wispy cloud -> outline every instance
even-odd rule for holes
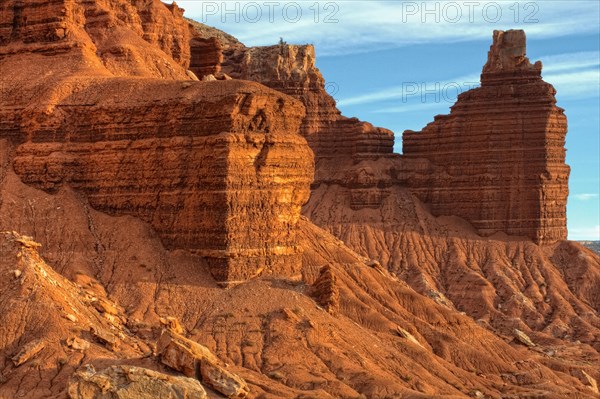
[[[397,103],[392,106],[387,106],[372,112],[379,113],[385,113],[406,112],[430,107],[435,108],[437,103],[448,103],[452,104],[456,101],[457,88],[461,88],[461,92],[477,86],[479,82],[479,74],[472,74],[438,82],[415,82],[407,81],[402,84],[342,99],[337,102],[339,106],[345,107],[392,101]],[[550,83],[556,88],[559,99],[582,98],[588,98],[600,95],[600,53],[592,51],[552,55],[540,57],[544,64],[543,72],[544,80]]]
[[[431,103],[421,102],[416,103],[406,104],[396,106],[388,107],[383,108],[372,111],[372,113],[410,113],[414,112],[434,110],[439,110],[436,112],[442,112],[449,113],[449,108],[452,104],[447,103],[429,102]]]
[[[599,194],[595,193],[583,193],[581,194],[576,194],[572,196],[577,200],[586,201],[600,197],[599,196]]]
[[[452,104],[456,99],[458,93],[471,89],[479,84],[479,75],[473,74],[444,81],[434,82],[423,82],[407,81],[399,85],[339,100],[337,105],[342,106],[362,105],[366,104],[392,100],[403,104],[419,102],[428,104],[428,100],[438,104],[442,102]]]
[[[287,42],[316,44],[319,56],[357,53],[421,43],[444,43],[488,39],[493,29],[525,28],[530,38],[539,39],[598,32],[598,17],[600,6],[598,2],[556,1],[520,3],[491,1],[474,2],[414,1],[370,1],[366,2],[348,1],[319,2],[307,1],[292,2],[288,1],[271,2],[272,6],[266,7],[266,2],[244,1],[213,1],[179,0],[178,4],[187,10],[186,15],[202,22],[224,29],[249,45],[275,44],[281,35]],[[458,9],[449,8],[450,3],[458,5]],[[517,14],[514,4],[521,8]],[[479,4],[473,8],[469,4]],[[297,6],[301,7],[299,15]]]
[[[596,97],[600,95],[600,52],[596,51],[588,51],[584,52],[578,52],[550,55],[539,57],[543,64],[543,74],[544,80],[552,84],[557,90],[557,96],[559,99],[583,98]]]
[[[543,63],[543,71],[546,73],[553,73],[565,71],[571,71],[596,67],[600,66],[600,52],[596,51],[587,51],[585,52],[579,52],[551,55],[549,55],[540,57]]]
[[[584,227],[568,228],[568,236],[570,240],[576,240],[580,241],[585,240],[600,241],[600,225],[596,225],[594,226]]]
[[[596,69],[587,70],[544,75],[544,80],[552,84],[557,89],[557,97],[560,99],[582,98],[597,97],[600,95],[600,69]]]

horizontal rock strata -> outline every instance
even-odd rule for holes
[[[566,119],[562,110],[556,106],[555,89],[541,79],[541,63],[531,64],[525,54],[525,36],[523,31],[497,31],[482,76],[482,87],[462,94],[449,115],[439,116],[421,132],[405,131],[403,156],[393,154],[393,133],[341,115],[315,63],[315,55],[313,46],[295,46],[284,43],[274,46],[246,48],[242,44],[223,39],[222,61],[217,65],[226,73],[237,78],[257,81],[297,98],[305,104],[308,111],[300,130],[315,153],[317,167],[313,189],[321,184],[341,184],[347,188],[354,209],[381,207],[392,185],[407,187],[430,207],[433,214],[459,216],[467,220],[486,236],[499,232],[529,237],[538,243],[550,243],[566,238],[566,204],[569,167],[565,165],[565,151]],[[376,161],[379,165],[359,166],[362,160]],[[388,169],[386,174],[373,174],[374,170]]]
[[[514,235],[527,236],[539,243],[549,243],[566,238],[566,205],[568,190],[569,167],[565,163],[565,141],[567,122],[563,110],[556,106],[555,89],[541,79],[541,62],[531,65],[525,55],[525,35],[523,31],[497,31],[482,74],[481,87],[461,94],[450,115],[439,116],[420,132],[406,131],[403,137],[404,158],[423,158],[430,162],[424,169],[414,169],[405,182],[421,200],[431,205],[431,211],[436,215],[455,215],[468,219],[484,236],[500,231]]]
[[[190,41],[192,34],[188,25],[183,18],[183,10],[175,5],[165,5],[159,0],[103,0],[79,2],[71,0],[36,1],[8,0],[0,3],[0,59],[6,56],[25,53],[52,55],[68,53],[84,55],[100,69],[95,74],[103,70],[117,76],[149,76],[167,79],[185,79],[190,60]],[[78,64],[73,58],[71,65]]]
[[[92,208],[115,215],[133,215],[149,223],[159,233],[166,247],[186,249],[207,259],[213,276],[220,281],[239,281],[267,272],[294,275],[299,274],[300,261],[295,228],[303,204],[307,201],[313,176],[313,155],[305,140],[298,133],[306,111],[299,101],[256,83],[239,81],[215,82],[191,82],[187,67],[207,64],[205,59],[192,57],[193,44],[205,40],[192,32],[176,5],[166,6],[158,1],[134,1],[111,0],[76,3],[65,0],[41,4],[12,0],[2,4],[0,67],[3,71],[0,92],[0,137],[9,139],[14,147],[12,167],[25,183],[52,193],[67,185],[83,193]],[[61,39],[47,35],[59,26],[68,31]],[[60,16],[55,20],[41,18],[50,14]]]
[[[375,127],[368,123],[343,116],[336,106],[335,99],[330,95],[337,91],[335,85],[327,86],[324,79],[316,65],[315,48],[311,45],[290,45],[286,43],[271,46],[247,47],[219,31],[211,30],[200,24],[195,24],[194,34],[202,37],[204,42],[213,40],[219,43],[210,46],[204,45],[204,59],[212,59],[212,65],[202,64],[203,68],[198,70],[199,76],[211,70],[223,72],[235,78],[255,81],[299,99],[306,107],[307,113],[300,130],[314,152],[318,163],[322,157],[333,157],[343,154],[347,156],[364,156],[368,154],[392,153],[394,140],[393,133],[386,129]],[[200,50],[192,48],[193,57],[200,59],[200,55],[193,55]],[[316,175],[316,183],[328,177]],[[200,40],[195,38],[192,42],[194,47]],[[220,55],[213,55],[220,50]]]
[[[49,191],[57,191],[64,183],[84,193],[94,208],[112,214],[137,216],[150,223],[169,248],[185,248],[209,259],[214,276],[220,280],[244,280],[266,269],[295,274],[299,265],[294,227],[300,214],[300,207],[308,198],[312,172],[312,154],[302,136],[293,134],[298,128],[305,110],[298,102],[260,86],[237,81],[179,84],[107,79],[70,94],[69,103],[57,103],[53,113],[37,117],[37,125],[29,128],[15,152],[14,169],[24,182]],[[97,93],[118,92],[120,87],[127,87],[120,104],[108,101]],[[28,124],[17,113],[12,113],[16,125]],[[152,93],[163,93],[162,98],[155,94],[152,102],[146,100]]]

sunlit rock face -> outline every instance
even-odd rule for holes
[[[419,199],[428,204],[434,215],[451,215],[463,217],[486,236],[499,232],[532,238],[536,243],[550,243],[566,238],[566,208],[569,168],[565,163],[565,140],[567,125],[563,110],[556,106],[555,89],[541,79],[541,63],[531,64],[526,56],[526,40],[524,31],[515,30],[506,32],[496,31],[487,62],[483,70],[481,87],[462,94],[449,115],[439,116],[420,132],[406,131],[403,136],[403,156],[393,154],[394,133],[342,115],[326,89],[326,84],[315,64],[315,52],[312,46],[279,45],[247,48],[243,44],[224,38],[218,40],[221,53],[215,60],[213,69],[243,79],[256,81],[301,100],[308,110],[300,130],[315,153],[316,167],[313,190],[321,184],[338,184],[344,186],[354,208],[379,208],[389,193],[389,188],[396,185],[409,188]]]
[[[300,251],[296,237],[296,225],[303,205],[309,197],[314,168],[313,154],[299,130],[306,110],[300,101],[257,83],[238,80],[206,82],[192,81],[187,69],[201,40],[175,5],[167,6],[158,1],[97,0],[82,3],[71,1],[40,2],[11,0],[2,4],[0,63],[2,78],[0,97],[0,138],[8,138],[14,148],[11,152],[13,169],[25,183],[52,193],[67,185],[83,194],[92,208],[115,215],[133,215],[149,223],[168,248],[186,249],[207,259],[214,277],[221,281],[243,280],[264,272],[292,275],[300,273]],[[207,64],[196,54],[193,65]]]
[[[526,56],[525,32],[517,31],[494,31],[494,40],[481,76],[481,86],[460,95],[449,115],[438,116],[420,132],[406,131],[403,137],[404,158],[428,160],[407,179],[407,183],[418,197],[431,206],[431,211],[436,215],[455,215],[467,219],[485,236],[501,231],[509,234],[529,237],[538,243],[550,243],[567,238],[566,215],[569,169],[565,162],[565,138],[567,131],[567,121],[562,109],[556,106],[555,89],[541,78],[542,64],[538,62],[532,65]]]

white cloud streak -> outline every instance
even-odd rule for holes
[[[317,47],[319,56],[367,52],[379,49],[394,48],[412,44],[443,43],[489,39],[492,30],[499,29],[521,28],[526,30],[530,38],[539,39],[598,32],[600,3],[588,1],[556,1],[534,2],[490,1],[319,1],[210,1],[183,0],[176,2],[186,10],[186,16],[225,30],[249,45],[266,45],[276,43],[281,35],[289,43],[314,43]],[[301,7],[301,15],[298,19],[297,7]],[[515,3],[520,7],[517,15],[515,8]]]
[[[577,194],[573,195],[574,198],[581,201],[586,201],[600,197],[599,196],[599,194],[595,193],[584,193],[580,194]]]
[[[585,227],[569,228],[568,231],[568,237],[570,240],[585,241],[589,240],[592,241],[600,241],[600,225],[596,225],[594,226]]]
[[[417,102],[419,103],[404,104],[397,106],[383,108],[373,111],[374,114],[381,113],[409,113],[437,109],[438,112],[449,113],[450,112],[449,108],[452,104],[448,103],[434,102],[426,103],[428,102]]]
[[[438,103],[443,102],[451,104],[455,102],[457,93],[471,89],[479,84],[479,76],[472,73],[471,75],[459,77],[450,80],[437,82],[422,82],[408,81],[404,82],[400,85],[344,99],[338,101],[338,106],[352,106],[392,100],[406,104],[417,102],[427,103],[428,99]]]
[[[600,52],[596,51],[588,51],[586,52],[580,52],[551,55],[540,57],[544,66],[542,72],[544,80],[552,84],[557,89],[557,96],[559,99],[587,98],[600,96]]]
[[[564,99],[579,99],[597,97],[600,95],[600,69],[592,69],[589,70],[570,72],[555,74],[544,75],[544,80],[552,84],[557,91],[557,97],[559,100]]]
[[[455,102],[456,86],[464,90],[475,87],[479,80],[479,75],[472,74],[440,82],[405,82],[401,85],[388,88],[339,100],[337,105],[347,107],[387,101],[397,101],[403,104],[377,110],[376,113],[385,113],[406,112],[424,107],[416,104],[409,107],[409,103],[420,102],[424,104],[432,101],[437,103],[446,102],[451,104]],[[543,73],[544,80],[550,83],[556,88],[559,99],[583,98],[596,97],[600,95],[600,52],[587,52],[571,53],[545,56],[541,58],[544,64]],[[437,88],[438,96],[425,94],[430,90]]]
[[[543,64],[543,71],[546,73],[553,73],[565,71],[571,71],[580,69],[591,68],[600,66],[600,52],[596,51],[588,51],[586,52],[581,52],[551,55],[540,57]]]

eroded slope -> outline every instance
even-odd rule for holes
[[[80,364],[91,363],[99,370],[117,361],[167,371],[143,348],[152,347],[170,316],[178,320],[187,336],[205,345],[249,383],[252,398],[382,398],[404,395],[408,397],[466,397],[479,391],[490,397],[521,397],[528,395],[557,399],[576,391],[585,397],[594,397],[585,374],[597,379],[593,365],[599,360],[596,352],[581,345],[558,343],[547,344],[532,336],[538,347],[528,348],[516,342],[512,333],[506,335],[419,294],[374,262],[357,255],[338,240],[305,220],[300,221],[300,241],[304,248],[302,277],[297,279],[264,277],[227,289],[220,288],[203,260],[186,251],[165,249],[156,233],[146,224],[129,216],[111,217],[89,208],[84,200],[70,189],[62,188],[57,194],[48,194],[25,185],[9,170],[4,170],[0,227],[14,225],[41,243],[40,254],[53,262],[61,273],[84,287],[88,286],[105,293],[118,310],[126,339],[119,338],[117,351],[91,337],[90,341],[108,354],[97,357],[94,346],[73,359],[75,363],[54,379],[54,358],[45,355],[62,347],[71,322],[60,314],[43,326],[57,326],[58,332],[32,329],[32,324],[24,324],[19,342],[3,347],[5,388],[15,393],[28,392],[35,397],[64,396],[69,372]],[[45,335],[56,336],[39,356],[39,363],[27,362],[15,369],[8,361],[26,342]],[[62,300],[47,299],[70,295],[54,286],[44,285],[45,297],[31,298],[28,307],[41,301],[51,307]],[[333,277],[330,284],[314,284],[323,273],[326,265]],[[21,299],[22,293],[3,289],[9,296],[2,303]],[[327,311],[318,304],[327,297],[338,304]],[[28,385],[19,386],[22,376],[27,375]],[[26,372],[41,364],[41,373]],[[49,312],[32,307],[33,314]],[[5,267],[7,273],[16,267],[11,263]],[[52,272],[56,279],[73,286]],[[11,279],[5,284],[19,284]]]

